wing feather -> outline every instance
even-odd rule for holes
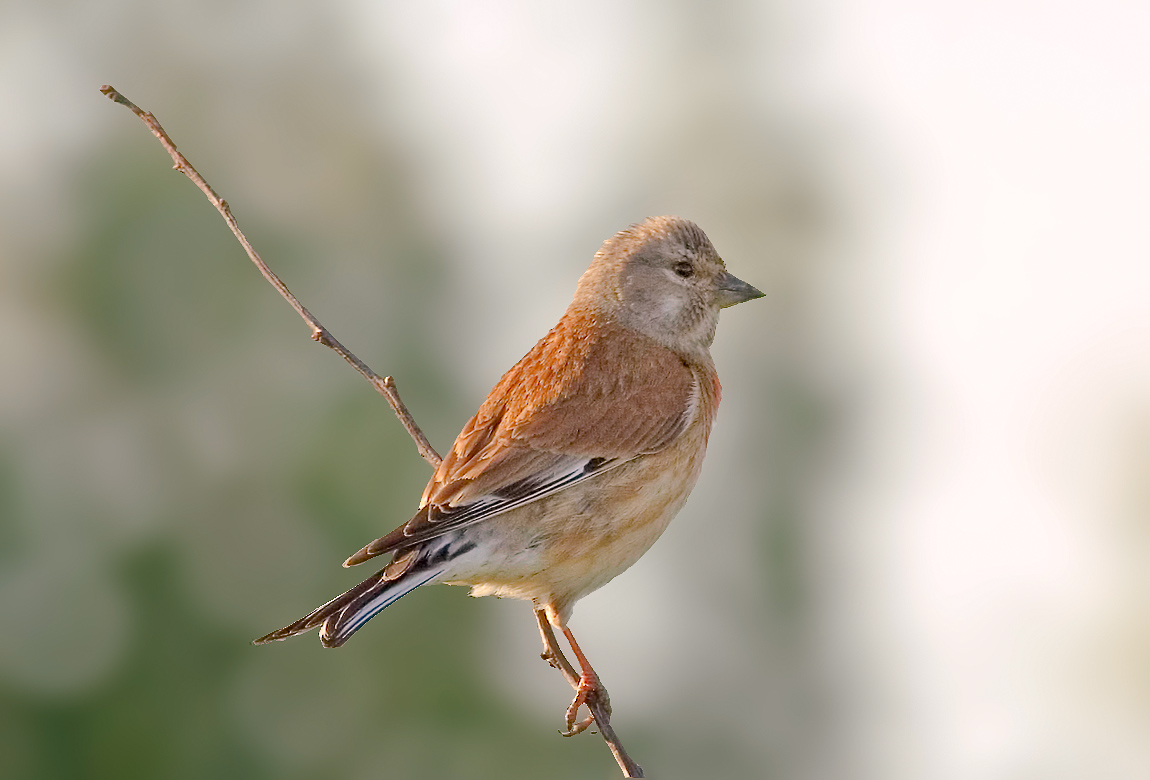
[[[631,459],[663,449],[687,428],[698,410],[699,380],[687,362],[670,350],[637,333],[594,320],[591,315],[569,310],[564,319],[501,379],[474,417],[466,424],[426,488],[419,512],[410,521],[351,556],[344,565],[354,565],[380,554],[402,550],[461,527],[477,523],[592,478]]]

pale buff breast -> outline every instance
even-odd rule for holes
[[[602,586],[631,566],[652,546],[684,504],[701,471],[713,409],[705,409],[672,445],[657,453],[642,456],[585,483],[500,516],[468,530],[468,535],[485,554],[461,562],[460,570],[449,575],[449,583],[471,585],[474,596],[493,595],[520,598],[552,605],[558,613],[568,615],[575,601]]]

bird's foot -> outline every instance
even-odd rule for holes
[[[582,675],[576,695],[566,712],[565,722],[566,731],[560,733],[567,738],[583,732],[595,722],[594,708],[597,704],[609,720],[611,712],[610,700],[607,691],[602,685],[597,676],[591,675]],[[592,713],[581,721],[577,720],[579,710],[585,704]]]

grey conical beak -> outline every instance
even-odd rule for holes
[[[739,303],[757,298],[764,297],[763,293],[751,285],[724,271],[716,281],[716,287],[715,300],[722,309]]]

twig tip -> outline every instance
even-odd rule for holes
[[[110,85],[104,85],[100,88],[100,92],[115,102],[125,106],[139,114],[141,113],[139,109],[113,87]]]

